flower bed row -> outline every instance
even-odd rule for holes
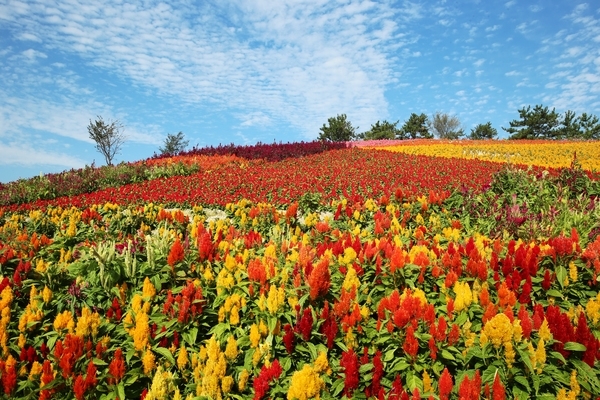
[[[204,209],[167,209],[151,204],[140,206],[109,203],[82,209],[57,207],[0,214],[0,383],[4,398],[44,398],[111,399],[274,398],[301,399],[315,398],[468,399],[539,398],[543,399],[587,397],[599,395],[600,303],[598,276],[600,272],[600,238],[580,237],[574,229],[555,236],[527,241],[485,237],[460,216],[447,211],[444,199],[398,193],[373,199],[336,199],[317,211],[301,213],[298,202],[281,209],[270,204],[243,200],[227,205],[223,211]],[[351,152],[376,158],[378,152]]]
[[[429,189],[439,192],[446,190],[480,190],[491,183],[493,174],[501,170],[502,165],[489,162],[421,156],[362,149],[345,149],[324,152],[306,157],[290,158],[276,162],[228,163],[215,170],[201,172],[185,177],[180,176],[137,183],[103,190],[88,194],[66,197],[50,201],[37,201],[26,205],[16,206],[6,209],[38,209],[53,205],[65,207],[71,206],[82,207],[111,202],[123,205],[132,203],[197,204],[222,206],[245,198],[256,202],[267,201],[277,205],[293,203],[310,193],[325,204],[342,196],[349,198],[377,198],[385,195],[389,197],[398,186],[410,193],[428,193]]]

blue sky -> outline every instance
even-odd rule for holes
[[[183,131],[191,145],[246,144],[314,140],[326,119],[344,112],[361,133],[379,120],[404,122],[412,112],[430,115],[437,111],[457,115],[468,133],[476,124],[490,122],[502,134],[522,106],[542,104],[562,112],[570,110],[600,115],[600,8],[597,3],[568,0],[538,1],[474,1],[250,0],[238,1],[216,0],[196,1],[0,0],[0,182],[93,164],[102,165],[104,160],[88,136],[87,125],[97,116],[122,122],[127,140],[115,162],[141,160],[157,152],[167,134]]]

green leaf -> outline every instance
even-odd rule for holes
[[[409,388],[412,393],[416,387],[421,391],[423,390],[423,383],[421,379],[415,374],[409,372],[406,383]]]
[[[594,369],[584,362],[580,360],[572,360],[573,365],[577,368],[578,372],[578,380],[582,386],[586,387],[587,386],[591,387],[588,390],[594,393],[600,393],[600,381]]]
[[[188,345],[193,346],[195,345],[197,337],[198,332],[198,328],[197,327],[193,327],[187,331],[182,334],[182,336],[184,340]]]
[[[567,276],[567,271],[565,267],[563,266],[559,266],[557,267],[556,268],[556,274],[557,280],[562,288],[564,288],[564,282]],[[562,298],[562,295],[559,296],[557,296]]]
[[[175,360],[173,355],[169,349],[162,347],[157,347],[153,350],[157,353],[162,356],[173,365],[175,365]]]
[[[125,394],[124,382],[120,382],[117,386],[117,393],[120,400],[122,399],[126,399]]]
[[[495,365],[490,365],[482,374],[482,382],[483,384],[487,383],[491,385],[493,382],[498,369]]]
[[[344,388],[344,380],[342,379],[338,379],[332,385],[330,390],[333,398],[338,398],[340,394]]]
[[[563,294],[559,291],[555,289],[550,289],[545,293],[549,296],[550,296],[554,297],[563,299]]]
[[[515,376],[514,379],[517,382],[529,391],[530,391],[530,386],[528,380],[523,376]]]
[[[564,345],[564,350],[571,351],[586,351],[586,346],[577,342],[566,342]]]
[[[517,352],[518,352],[521,359],[526,366],[530,374],[534,374],[534,368],[531,362],[531,360],[529,354],[525,351],[517,347]]]
[[[359,369],[359,373],[362,375],[372,370],[373,369],[373,365],[372,363],[369,363],[361,365]]]
[[[94,364],[94,365],[101,366],[105,366],[109,364],[100,359],[94,357],[92,360]]]
[[[441,357],[447,360],[451,360],[453,361],[457,360],[455,358],[448,350],[444,349],[440,352]]]

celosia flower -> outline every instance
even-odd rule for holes
[[[246,369],[244,369],[240,374],[238,382],[238,388],[239,392],[244,392],[245,389],[250,375],[250,372]]]
[[[452,377],[449,372],[445,367],[440,377],[438,385],[439,395],[440,400],[448,400],[451,392],[453,388],[453,382]]]
[[[146,277],[143,284],[142,294],[144,298],[148,300],[153,299],[156,294],[156,290],[154,286],[148,277]]]
[[[273,381],[279,378],[283,370],[278,360],[275,360],[269,367],[263,366],[258,376],[254,379],[253,383],[253,387],[255,391],[254,400],[259,400],[263,398],[267,393],[269,389],[269,384]]]
[[[329,267],[329,257],[323,257],[312,271],[307,280],[307,282],[310,288],[310,296],[313,301],[320,297],[324,296],[328,293],[331,283],[331,277]]]
[[[254,324],[250,327],[250,332],[249,336],[251,347],[256,348],[258,345],[260,341],[261,337],[259,330],[258,325]]]
[[[169,254],[167,258],[167,262],[169,266],[174,267],[178,263],[184,260],[185,256],[184,249],[178,237],[170,248]]]
[[[492,389],[492,400],[505,400],[506,396],[505,393],[505,389],[500,379],[500,378],[499,374],[496,374],[493,384]]]
[[[417,339],[414,334],[414,328],[410,324],[406,331],[406,337],[403,346],[404,351],[413,358],[415,358],[418,352],[419,344]]]
[[[354,350],[351,349],[343,352],[340,362],[340,366],[344,369],[345,380],[344,378],[344,394],[350,399],[354,390],[358,388],[359,380],[359,367],[358,358]]]
[[[484,325],[483,332],[491,342],[495,348],[499,348],[501,345],[511,341],[513,337],[513,326],[510,321],[508,317],[504,314],[498,314],[495,316]]]
[[[123,377],[125,373],[125,363],[123,357],[122,349],[118,347],[115,352],[112,360],[109,365],[109,374],[112,376],[108,377],[108,384],[117,384]]]
[[[81,337],[85,337],[89,336],[96,337],[100,323],[100,315],[96,312],[92,312],[87,306],[81,310],[81,315],[78,319],[75,331],[76,335]]]
[[[226,358],[230,361],[236,358],[238,354],[238,349],[237,342],[234,336],[230,335],[227,341],[227,343],[226,348],[224,353]]]
[[[314,398],[318,398],[321,391],[325,386],[324,382],[319,376],[318,372],[309,365],[305,364],[302,370],[294,372],[292,376],[291,383],[287,393],[287,399],[290,400],[296,399],[301,400],[306,400]]]
[[[187,365],[189,361],[188,354],[187,350],[183,344],[182,344],[180,348],[177,360],[177,366],[179,370],[183,370]]]

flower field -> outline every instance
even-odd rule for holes
[[[374,147],[396,152],[419,155],[473,159],[495,162],[556,168],[565,168],[570,166],[575,153],[582,167],[589,171],[600,171],[600,142],[563,142],[536,140],[500,141],[436,141],[435,145],[429,141],[424,140],[406,144],[396,140],[391,146],[384,143],[373,143]]]
[[[203,164],[197,173],[149,180],[95,192],[0,207],[0,398],[21,399],[311,399],[366,398],[383,399],[578,399],[600,398],[600,204],[600,184],[576,162],[563,169],[518,168],[476,159],[437,157],[359,148],[332,149],[300,155],[273,145],[273,157],[246,157],[243,153],[189,154]],[[157,165],[169,164],[169,159],[155,158]],[[178,158],[174,163],[194,162]]]

